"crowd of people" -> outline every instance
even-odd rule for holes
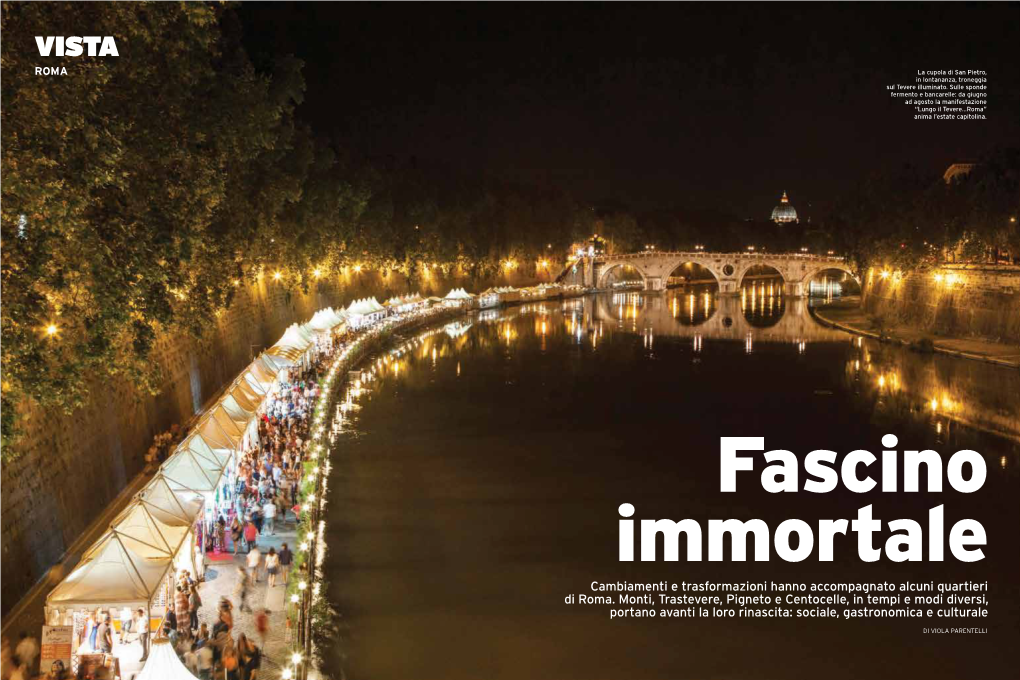
[[[171,429],[155,436],[152,443],[145,456],[146,466],[151,467],[156,466],[166,461],[166,460],[180,442],[182,438],[182,433],[178,424],[172,424]]]
[[[214,549],[244,556],[243,563],[238,566],[233,598],[221,597],[211,631],[205,624],[198,625],[193,602],[186,591],[179,592],[175,600],[176,621],[191,621],[193,630],[181,629],[167,632],[185,664],[202,680],[214,674],[227,680],[256,680],[261,668],[271,612],[264,608],[253,608],[249,600],[255,585],[264,580],[269,588],[286,587],[295,556],[287,543],[262,551],[259,539],[276,533],[277,523],[301,517],[298,495],[303,473],[303,464],[310,454],[311,439],[309,435],[310,416],[320,395],[319,377],[326,369],[332,353],[323,353],[303,370],[292,369],[291,381],[281,385],[278,392],[267,399],[258,426],[258,442],[243,453],[238,464],[234,491],[230,503],[219,513],[211,537]],[[234,630],[235,606],[239,612],[251,612],[255,630],[244,632]]]

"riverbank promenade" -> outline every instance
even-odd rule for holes
[[[265,556],[271,547],[278,553],[285,542],[292,552],[296,552],[297,522],[292,512],[288,510],[285,519],[277,517],[275,533],[259,535],[256,544],[262,556],[256,585],[250,585],[246,598],[246,609],[242,612],[236,590],[240,577],[239,568],[244,567],[247,555],[242,547],[235,556],[231,550],[225,553],[207,553],[204,581],[199,585],[199,593],[203,603],[199,613],[199,622],[208,624],[210,631],[218,619],[218,604],[223,597],[233,602],[234,634],[243,633],[253,639],[262,650],[262,675],[276,676],[291,653],[297,631],[287,626],[285,594],[286,584],[282,575],[278,575],[275,587],[269,588],[265,568]],[[263,639],[257,632],[255,616],[262,609],[268,610],[268,631]]]
[[[877,329],[873,318],[858,306],[846,304],[834,304],[815,309],[815,316],[823,323],[847,332],[906,345],[915,345],[926,339],[931,341],[934,351],[954,356],[996,364],[1014,368],[1020,368],[1020,347],[977,337],[934,336],[930,333],[904,324],[892,324]]]

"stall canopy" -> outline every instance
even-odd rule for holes
[[[227,393],[234,397],[242,407],[249,411],[249,405],[254,412],[260,406],[265,396],[264,392],[259,391],[243,377],[238,379],[228,388]]]
[[[455,288],[449,292],[445,298],[447,300],[455,301],[462,300],[472,300],[473,296],[465,291],[463,288]]]
[[[231,449],[212,445],[198,434],[193,434],[186,439],[178,448],[178,450],[187,449],[195,455],[201,457],[222,468],[227,466],[233,457],[233,452]]]
[[[298,362],[313,343],[310,332],[293,323],[276,344],[267,350],[266,354],[275,357],[282,357],[294,363]]]
[[[344,323],[344,318],[335,312],[333,308],[326,308],[316,313],[306,325],[310,329],[316,333],[327,333]]]
[[[365,298],[351,303],[347,310],[348,315],[354,317],[365,316],[386,310],[375,298]]]
[[[172,486],[169,480],[163,474],[157,474],[136,497],[138,501],[146,506],[153,517],[166,524],[181,524],[189,527],[201,514],[204,501],[202,494],[190,489]]]
[[[236,434],[236,428],[232,426],[230,432],[225,431],[221,421],[211,416],[208,412],[194,428],[194,432],[207,442],[211,447],[225,449],[234,449],[239,438]]]
[[[269,354],[268,351],[259,356],[259,360],[277,374],[293,366],[298,365],[300,361],[300,357],[294,358],[288,357],[281,354]]]
[[[146,558],[156,558],[161,555],[172,557],[188,537],[190,526],[177,521],[165,522],[154,514],[146,504],[136,500],[121,513],[111,526],[111,531],[116,533],[126,548]]]
[[[168,638],[158,638],[153,640],[151,650],[143,668],[134,678],[134,680],[195,680],[195,677],[180,660]]]
[[[249,390],[239,387],[237,382],[228,388],[220,402],[221,404],[231,417],[235,419],[241,418],[246,422],[254,418],[261,403],[262,399]]]
[[[226,396],[209,411],[205,418],[214,420],[231,441],[231,446],[222,448],[238,449],[249,422],[255,413],[250,412],[244,412],[231,397]],[[226,399],[230,404],[224,403]]]
[[[226,465],[197,454],[189,448],[179,448],[161,467],[161,472],[173,489],[181,488],[204,493],[213,493],[217,488],[225,466]]]
[[[128,605],[146,604],[160,587],[172,561],[172,557],[164,553],[149,557],[143,555],[128,548],[123,538],[117,532],[109,531],[84,555],[78,567],[52,591],[47,599],[47,605],[51,607],[69,607],[95,604]]]
[[[260,394],[264,395],[268,393],[279,371],[274,365],[265,361],[261,355],[253,361],[242,375],[241,379],[245,381],[252,390]]]

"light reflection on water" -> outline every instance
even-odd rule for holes
[[[989,460],[989,487],[976,501],[946,499],[949,514],[976,511],[999,552],[986,573],[1015,572],[1009,537],[1015,527],[1020,421],[1020,373],[976,362],[920,354],[822,327],[813,320],[805,301],[758,284],[738,296],[720,297],[709,290],[679,289],[656,295],[626,292],[490,310],[407,339],[373,361],[365,384],[352,394],[336,466],[327,570],[332,600],[345,621],[333,669],[335,677],[434,677],[440,666],[444,677],[541,677],[543,668],[564,678],[596,678],[603,666],[574,653],[597,643],[619,677],[709,677],[712,663],[733,653],[732,627],[709,630],[686,654],[649,655],[647,667],[628,657],[613,666],[613,652],[637,647],[636,635],[674,637],[671,626],[610,625],[594,612],[577,615],[555,607],[550,596],[594,578],[717,578],[716,570],[741,580],[749,574],[734,565],[659,565],[661,572],[615,572],[611,535],[612,525],[597,510],[625,500],[640,499],[641,510],[679,519],[676,503],[692,516],[721,516],[710,482],[718,471],[709,440],[722,434],[766,435],[771,446],[844,446],[864,437],[876,451],[879,432],[897,432],[902,443],[948,451],[973,447]],[[809,626],[740,629],[739,646],[753,650],[745,658],[763,658],[795,637],[807,645],[835,644],[841,653],[888,638],[875,654],[892,668],[919,662],[928,677],[953,677],[953,665],[919,661],[899,641],[909,634],[892,623],[824,630]],[[843,517],[860,499],[809,498],[788,499],[742,497],[736,502],[780,518]],[[906,579],[915,572],[869,570],[847,555],[826,577],[836,580]],[[876,515],[914,517],[941,499],[881,497],[875,504],[901,504]],[[770,678],[767,663],[729,669],[733,677]],[[789,658],[785,677],[813,677],[816,666]],[[533,657],[521,656],[514,631],[534,630]],[[959,568],[948,564],[910,567],[933,579],[943,576],[922,571]],[[758,575],[787,577],[774,562]],[[650,438],[655,427],[674,442],[667,446]],[[1008,620],[997,619],[992,630],[1008,630]],[[987,516],[1012,512],[997,524]],[[727,506],[726,516],[750,510]]]
[[[435,370],[438,361],[466,346],[483,347],[497,343],[509,351],[519,341],[536,339],[544,351],[549,341],[565,335],[574,343],[597,351],[607,335],[640,335],[643,348],[652,351],[658,338],[687,339],[694,356],[711,348],[711,342],[742,342],[746,353],[752,353],[757,343],[789,344],[798,355],[806,355],[814,343],[842,343],[850,346],[845,368],[845,386],[882,408],[894,408],[930,422],[940,436],[954,422],[1020,442],[1020,374],[997,366],[939,355],[925,355],[825,327],[812,320],[806,300],[792,297],[787,304],[778,286],[762,281],[742,287],[741,296],[719,296],[711,287],[671,290],[661,295],[632,292],[608,294],[558,301],[537,302],[501,310],[487,310],[473,315],[474,322],[458,321],[409,339],[409,346],[420,346],[419,359],[427,359]],[[375,360],[373,369],[398,375],[414,357],[403,346]]]

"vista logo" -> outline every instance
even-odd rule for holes
[[[110,36],[73,36],[69,37],[57,36],[37,36],[35,39],[41,56],[48,57],[52,54],[59,57],[67,56],[72,57],[82,56],[86,50],[89,57],[119,56],[114,38]]]

